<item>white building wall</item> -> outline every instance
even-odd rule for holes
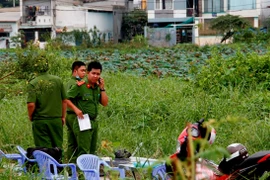
[[[174,18],[185,18],[186,16],[187,10],[174,10],[173,12]]]
[[[231,11],[227,10],[226,12],[221,13],[217,13],[217,16],[220,16],[228,14],[241,16],[242,17],[258,17],[260,14],[260,8],[259,10],[257,9],[252,9],[254,10],[249,10],[235,11]],[[209,19],[210,18],[214,18],[211,13],[206,13],[201,15],[203,16],[201,17]]]
[[[235,11],[227,11],[228,14],[234,15],[238,15],[242,17],[258,17],[260,14],[260,9],[251,9],[253,10],[249,10]]]
[[[56,6],[56,22],[55,24],[56,28],[62,28],[66,27],[68,31],[71,31],[75,29],[85,29],[86,31],[87,25],[87,10],[80,7],[64,6]]]
[[[197,36],[199,37],[195,37],[195,44],[199,45],[200,46],[209,45],[220,44],[222,37],[223,36]],[[228,41],[227,39],[225,43],[231,43],[232,41],[230,38]]]
[[[88,12],[88,30],[93,29],[95,25],[99,31],[100,29],[100,32],[113,32],[113,16],[112,12]]]

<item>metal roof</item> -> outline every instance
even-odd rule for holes
[[[7,12],[3,13],[0,13],[0,22],[16,22],[20,20],[20,12]]]
[[[84,5],[83,6],[90,10],[101,11],[113,11],[113,6],[125,6],[125,1],[123,0],[106,0],[104,1],[99,1],[88,3],[84,3]]]

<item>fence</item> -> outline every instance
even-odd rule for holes
[[[176,44],[176,29],[174,28],[153,28],[145,27],[145,36],[148,40],[149,45],[156,46],[164,47],[168,47],[172,46]]]

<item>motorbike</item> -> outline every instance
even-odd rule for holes
[[[195,164],[195,174],[196,180],[202,179],[213,180],[253,180],[258,179],[265,174],[270,172],[270,151],[260,151],[253,154],[249,156],[248,152],[245,146],[240,143],[234,143],[227,146],[226,148],[230,155],[229,157],[224,157],[219,164],[217,164],[210,160],[201,158],[198,158]],[[184,161],[190,156],[189,147],[189,140],[194,141],[201,139],[207,140],[209,144],[213,144],[216,137],[216,132],[214,128],[204,123],[204,118],[195,123],[187,125],[184,129],[180,134],[178,138],[178,147],[175,153],[170,156],[171,162],[175,162],[175,159],[182,161]],[[174,177],[176,169],[174,164],[169,164],[171,165],[166,164],[166,169],[167,173]],[[195,149],[195,153],[199,151],[201,147],[198,143],[194,148]],[[192,138],[188,139],[189,133]],[[268,176],[267,180],[270,180],[270,176]]]

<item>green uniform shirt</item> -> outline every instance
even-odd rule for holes
[[[77,83],[76,81],[76,77],[72,76],[70,80],[67,82],[66,87],[67,92],[71,87]],[[70,113],[74,113],[75,114],[73,110],[71,108],[67,107],[67,112]],[[71,101],[74,105],[75,104],[74,99],[71,99]]]
[[[73,102],[75,102],[74,105],[76,105],[81,111],[82,109],[83,114],[88,114],[90,117],[90,119],[94,119],[97,117],[98,111],[98,106],[100,102],[100,90],[98,86],[96,86],[93,88],[88,88],[87,86],[88,82],[86,80],[85,84],[81,85],[82,86],[74,85],[69,89],[67,93],[68,99],[69,99]]]
[[[42,119],[48,119],[61,118],[62,116],[62,100],[67,99],[67,98],[64,86],[61,79],[59,77],[55,76],[45,73],[43,73],[30,82],[28,86],[28,95],[27,102],[30,103],[30,102],[35,103],[36,106],[33,115],[33,120],[37,119],[41,120]]]

